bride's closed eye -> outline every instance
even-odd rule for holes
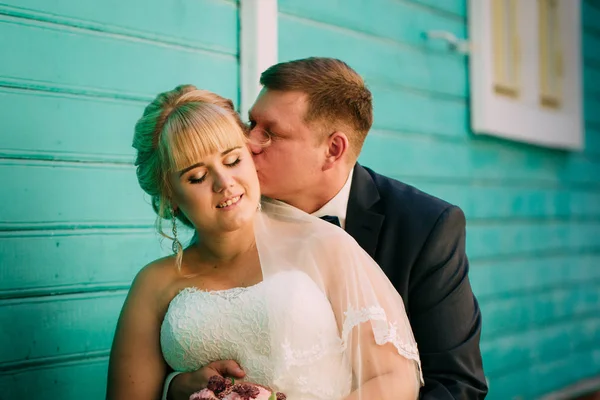
[[[233,167],[239,164],[241,161],[242,160],[240,156],[238,155],[231,155],[224,159],[223,164],[228,167]]]
[[[207,174],[206,173],[200,177],[192,176],[189,178],[189,182],[193,184],[198,184],[203,182],[206,178]]]
[[[242,158],[238,155],[230,155],[223,160],[223,165],[224,165],[229,168],[232,168],[239,164],[242,160]],[[188,178],[188,181],[192,184],[199,184],[203,182],[206,178],[208,174],[204,173],[202,176],[198,177],[197,175],[193,175]]]

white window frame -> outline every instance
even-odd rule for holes
[[[581,0],[557,0],[559,34],[551,39],[559,41],[559,45],[552,48],[556,55],[556,66],[541,62],[543,55],[547,55],[548,49],[542,45],[540,33],[544,27],[544,22],[540,20],[540,4],[546,0],[469,0],[469,27],[471,46],[470,62],[471,120],[472,130],[477,134],[485,134],[547,147],[577,150],[583,149],[584,135],[582,87],[581,22]],[[498,82],[498,58],[494,54],[494,47],[498,48],[498,32],[493,32],[494,22],[502,19],[492,13],[498,6],[497,1],[512,3],[516,8],[517,31],[506,36],[513,38],[512,47],[516,52],[512,58],[517,78],[508,85]],[[549,91],[545,80],[552,73],[557,74],[558,89]]]
[[[278,13],[277,0],[244,0],[239,2],[240,26],[239,38],[240,42],[240,112],[242,120],[247,120],[248,112],[259,93],[261,89],[259,81],[262,72],[278,62]]]

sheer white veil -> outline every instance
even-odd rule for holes
[[[302,362],[302,355],[319,353],[323,349],[338,349],[339,353],[328,372],[334,377],[331,383],[331,388],[345,388],[344,392],[349,393],[362,385],[377,367],[379,356],[373,358],[369,353],[375,347],[382,349],[400,363],[410,359],[414,364],[414,372],[408,381],[420,386],[423,382],[418,350],[401,297],[381,269],[350,235],[340,228],[284,203],[263,197],[261,203],[262,209],[255,220],[255,233],[264,281],[284,272],[295,272],[310,278],[330,304],[337,323],[339,336],[334,347],[331,343],[318,343],[302,334],[302,326],[279,321],[275,310],[280,306],[275,299],[268,303],[274,317],[269,319],[271,338],[271,346],[274,350],[275,370],[282,371],[280,379],[284,380],[290,377],[307,377],[308,372]]]

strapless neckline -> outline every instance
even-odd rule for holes
[[[228,359],[236,360],[245,371],[247,380],[285,393],[289,400],[321,400],[344,397],[349,392],[350,381],[340,381],[339,375],[351,377],[351,368],[342,358],[338,326],[330,303],[326,296],[309,276],[299,271],[284,271],[268,277],[254,285],[217,290],[205,290],[192,286],[181,289],[170,303],[161,327],[161,347],[165,360],[175,371],[194,371],[214,361]]]

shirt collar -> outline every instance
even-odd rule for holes
[[[347,207],[349,199],[351,185],[354,169],[351,169],[348,177],[343,187],[331,200],[318,210],[311,214],[315,216],[320,217],[327,215],[339,217],[341,228],[345,230]]]

